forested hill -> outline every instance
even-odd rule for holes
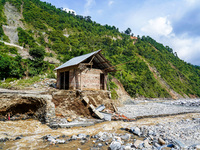
[[[61,63],[66,61],[73,57],[101,49],[104,55],[114,66],[116,65],[117,72],[110,75],[110,79],[113,76],[120,80],[126,90],[132,97],[163,98],[200,97],[200,67],[190,64],[179,59],[170,47],[158,43],[150,37],[143,37],[131,38],[130,33],[130,28],[121,34],[116,26],[102,25],[92,20],[90,16],[81,16],[68,13],[48,3],[37,0],[0,0],[0,34],[1,38],[0,47],[0,76],[1,80],[5,78],[21,78],[25,76],[35,76],[46,73],[53,76],[53,69]],[[117,86],[112,82],[110,82],[111,89],[113,95],[117,96],[114,89]],[[9,46],[1,41],[18,45],[25,48],[13,46]]]

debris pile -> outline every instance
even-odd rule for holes
[[[57,83],[56,79],[52,79],[46,78],[42,80],[41,81],[36,83],[32,85],[32,87],[37,88],[47,88],[48,90],[49,87],[56,88],[56,81]]]
[[[123,121],[127,122],[136,121],[136,119],[131,119],[120,113],[114,113],[112,117],[112,120],[115,121]]]

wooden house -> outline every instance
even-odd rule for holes
[[[111,72],[116,71],[114,67],[110,64],[108,60],[101,54],[101,50],[97,50],[88,54],[82,55],[71,59],[54,70],[57,70],[57,88],[61,89],[70,90],[74,90],[78,89],[83,90],[107,90],[107,78],[108,72]]]

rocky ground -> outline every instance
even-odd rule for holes
[[[86,119],[83,115],[82,117],[70,118],[59,116],[50,119],[48,124],[44,125],[38,125],[39,123],[35,120],[21,120],[11,117],[10,121],[0,121],[0,149],[14,149],[28,147],[31,149],[60,149],[83,150],[102,150],[106,149],[115,150],[132,150],[141,149],[145,150],[158,149],[179,149],[177,150],[186,149],[200,149],[200,99],[167,100],[148,100],[134,100],[124,101],[125,105],[117,108],[118,110],[118,114],[124,115],[129,118],[136,119],[135,121],[131,120],[133,122],[114,121],[99,123],[103,120],[91,119]],[[46,92],[44,91],[21,91],[0,89],[0,93],[12,93],[14,94],[19,93],[37,95]],[[50,79],[33,84],[33,88],[38,88],[52,85],[55,81]],[[35,140],[34,147],[29,147],[29,143]],[[91,125],[85,128],[76,126],[81,123],[85,126]],[[35,122],[35,125],[28,125],[24,127],[27,123],[27,122],[31,124]],[[65,128],[70,123],[73,128]],[[27,119],[25,115],[20,117]],[[23,132],[25,128],[28,133]],[[16,133],[13,135],[13,130]]]
[[[118,111],[126,116],[130,118],[137,118],[150,117],[154,117],[163,116],[180,114],[189,113],[200,113],[200,107],[199,109],[200,103],[200,99],[196,99],[190,100],[185,99],[183,100],[162,100],[158,101],[153,100],[135,101],[130,102],[123,107],[118,107]]]
[[[56,138],[49,135],[43,137],[44,141],[49,142],[49,144],[53,144],[66,143],[68,144],[73,141],[77,141],[81,145],[77,147],[77,150],[80,150],[85,144],[90,147],[90,150],[104,149],[117,150],[133,150],[140,149],[149,150],[156,149],[154,150],[169,149],[177,150],[188,149],[195,149],[199,150],[200,148],[200,108],[199,110],[200,99],[196,99],[194,100],[160,101],[144,100],[146,101],[136,101],[133,103],[128,103],[130,104],[123,107],[118,107],[119,112],[120,112],[131,118],[159,117],[159,121],[161,118],[161,116],[171,116],[172,119],[167,121],[160,121],[160,123],[134,126],[127,125],[119,129],[126,131],[126,132],[119,134],[115,132],[99,132],[98,134],[94,135],[79,134],[60,140],[60,137]],[[187,113],[197,113],[198,115],[193,118],[178,119],[176,114],[184,114]]]
[[[92,135],[80,134],[69,137],[62,136],[54,137],[50,135],[47,135],[41,138],[46,142],[53,145],[58,144],[69,144],[73,141],[77,141],[81,145],[77,146],[77,150],[81,150],[82,145],[89,145],[88,149],[93,150],[107,149],[114,150],[134,150],[138,149],[149,150],[156,149],[160,150],[166,148],[175,150],[176,149],[180,150],[185,149],[200,149],[200,118],[193,118],[191,119],[182,120],[173,123],[171,122],[159,124],[148,126],[142,126],[140,127],[134,126],[130,128],[120,128],[126,132],[120,134],[112,132],[99,132],[98,134]]]

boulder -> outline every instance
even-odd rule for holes
[[[137,127],[131,127],[130,130],[130,132],[136,135],[140,136],[141,134],[140,129]]]
[[[110,147],[109,145],[110,150],[121,150],[121,143],[117,141],[113,141],[110,145]]]
[[[159,144],[163,145],[167,144],[166,143],[163,139],[159,137],[158,140]]]
[[[139,148],[140,145],[144,143],[144,142],[140,140],[136,140],[133,145],[134,145],[135,148]]]

